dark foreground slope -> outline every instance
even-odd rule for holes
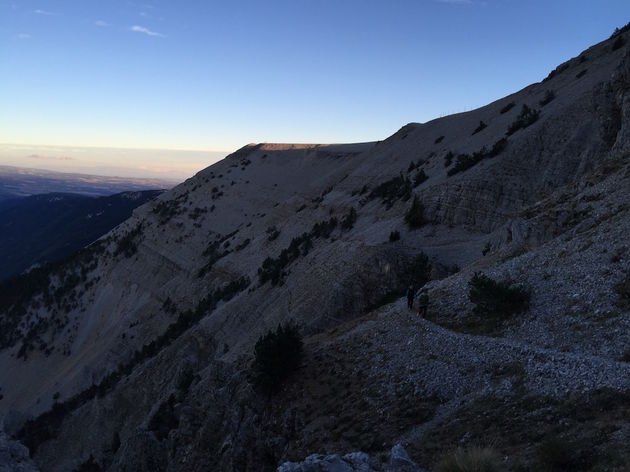
[[[126,192],[106,197],[92,197],[80,195],[54,193],[27,197],[0,202],[0,281],[17,274],[33,265],[56,261],[65,257],[97,239],[131,216],[134,209],[161,194],[162,190],[150,190],[138,192]]]

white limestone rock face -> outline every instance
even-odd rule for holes
[[[404,447],[400,444],[396,444],[392,449],[389,461],[384,464],[380,463],[363,452],[355,452],[343,455],[334,454],[328,455],[314,454],[309,456],[302,462],[288,462],[281,465],[276,472],[424,472],[421,468],[410,459]]]
[[[358,452],[340,456],[336,454],[328,455],[313,454],[305,459],[305,461],[298,463],[293,463],[289,462],[282,465],[278,468],[278,472],[372,472],[376,470],[372,464],[369,456],[364,453]]]

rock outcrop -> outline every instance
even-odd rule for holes
[[[354,452],[340,456],[336,454],[326,455],[314,454],[308,457],[302,462],[297,463],[289,462],[281,465],[277,470],[279,472],[377,472],[381,471],[386,472],[424,472],[409,457],[402,445],[398,444],[392,448],[389,460],[384,464],[379,462],[365,453],[361,452]]]
[[[29,452],[27,448],[19,442],[9,439],[5,433],[0,430],[0,472],[38,472],[38,470],[29,457]]]

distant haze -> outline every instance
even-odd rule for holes
[[[219,152],[168,150],[130,149],[86,147],[34,146],[12,144],[0,144],[0,165],[49,170],[61,172],[81,173],[94,175],[160,179],[171,181],[181,181],[193,175],[197,172],[224,157],[227,153]]]

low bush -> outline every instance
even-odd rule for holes
[[[235,251],[240,251],[247,247],[250,243],[252,241],[248,238],[247,238],[235,247]]]
[[[415,174],[413,182],[413,186],[416,187],[420,185],[427,180],[428,180],[428,177],[422,168]]]
[[[213,268],[214,264],[224,257],[230,254],[231,250],[225,250],[221,249],[222,243],[228,243],[227,238],[232,236],[228,235],[227,237],[221,238],[216,240],[209,244],[202,254],[203,256],[207,258],[207,261],[198,272],[197,275],[200,278],[206,275]]]
[[[416,195],[414,198],[410,207],[407,211],[405,215],[405,221],[409,227],[413,229],[418,228],[424,225],[424,206]]]
[[[515,102],[511,102],[507,104],[500,110],[501,115],[502,114],[504,114],[511,110],[515,105]]]
[[[501,468],[500,458],[497,452],[490,448],[475,447],[471,447],[466,449],[459,448],[443,457],[439,463],[437,469],[438,472],[498,472]]]
[[[303,344],[302,337],[297,326],[290,322],[284,325],[280,324],[275,331],[269,330],[257,340],[254,350],[254,360],[252,364],[255,385],[262,391],[270,395],[278,390],[286,379],[296,370],[300,367],[303,356]]]
[[[537,467],[541,472],[572,471],[576,470],[577,466],[576,461],[575,452],[567,441],[557,437],[553,437],[542,442],[538,447],[536,453]]]
[[[192,383],[198,378],[193,371],[189,366],[188,368],[184,369],[180,375],[178,381],[177,387],[179,391],[182,395],[186,395],[188,392]]]
[[[435,139],[434,143],[437,144],[441,143],[445,137],[445,136],[442,135]]]
[[[540,106],[544,106],[551,102],[551,101],[555,99],[555,92],[552,90],[546,90],[545,95],[541,101],[539,102]]]
[[[409,278],[415,287],[421,287],[427,283],[430,279],[432,267],[429,258],[426,254],[421,252],[421,253],[413,257],[410,262],[408,268],[409,274]]]
[[[469,299],[475,305],[474,312],[479,315],[489,318],[498,319],[504,319],[516,313],[526,311],[529,307],[530,294],[522,288],[517,286],[512,286],[505,282],[498,282],[483,274],[476,272],[469,282]]]
[[[128,258],[134,255],[137,251],[138,239],[142,233],[142,225],[138,224],[137,226],[128,232],[121,238],[118,241],[116,247],[114,251],[114,256],[121,254]]]
[[[472,135],[474,135],[478,133],[487,127],[487,125],[482,121],[480,121],[478,126],[477,127],[473,132]]]
[[[483,159],[496,157],[498,155],[506,148],[508,143],[506,138],[503,138],[494,143],[493,147],[489,151],[485,146],[480,150],[473,153],[472,155],[468,154],[462,154],[458,155],[456,164],[447,172],[448,177],[469,169],[483,160]]]
[[[564,63],[559,66],[555,69],[551,71],[548,75],[543,81],[544,82],[545,82],[551,79],[557,75],[565,71],[570,67],[569,63]]]
[[[618,34],[612,46],[612,51],[615,51],[619,49],[624,46],[625,42],[624,37],[620,34]]]
[[[102,472],[103,469],[94,458],[91,454],[88,459],[81,463],[75,470],[75,472]]]
[[[158,224],[162,225],[166,224],[169,220],[180,213],[180,203],[179,198],[175,200],[170,200],[162,201],[158,202],[152,210],[152,212],[158,216]]]
[[[170,431],[177,428],[179,425],[179,420],[174,412],[175,399],[174,395],[171,394],[166,402],[162,403],[149,421],[148,426],[149,431],[153,431],[158,440],[162,440],[167,438]]]
[[[399,231],[395,230],[390,232],[389,239],[390,242],[394,242],[400,240],[400,235]]]
[[[588,69],[585,69],[581,71],[577,74],[576,73],[576,78],[581,78],[587,73]]]
[[[268,241],[272,241],[275,240],[279,236],[280,232],[275,226],[274,226],[267,228],[266,232]]]
[[[380,184],[370,192],[368,199],[380,198],[387,208],[387,209],[391,208],[396,201],[401,200],[406,201],[411,197],[412,189],[412,184],[410,179],[402,175],[402,172],[400,175]]]
[[[313,239],[320,238],[328,238],[338,225],[338,220],[334,217],[329,218],[331,219],[315,223],[310,232],[305,232],[293,239],[287,248],[283,249],[276,258],[266,257],[258,271],[259,280],[261,285],[270,280],[273,285],[282,284],[287,273],[285,268],[300,257],[302,257],[309,253],[313,246]],[[352,219],[351,215],[347,215],[351,220]]]
[[[629,22],[621,28],[617,27],[615,29],[611,35],[610,38],[613,38],[618,36],[628,31],[630,31],[630,22]]]
[[[624,279],[615,286],[615,290],[618,295],[618,304],[625,308],[630,307],[630,273]]]
[[[538,120],[540,112],[538,110],[530,108],[524,104],[518,117],[508,128],[506,135],[511,135],[518,131],[518,130],[526,128]]]
[[[448,167],[452,164],[454,157],[454,155],[452,151],[449,151],[444,157],[444,167]]]
[[[342,229],[346,231],[352,229],[357,219],[357,213],[355,209],[351,208],[347,214],[342,218],[340,225]]]

